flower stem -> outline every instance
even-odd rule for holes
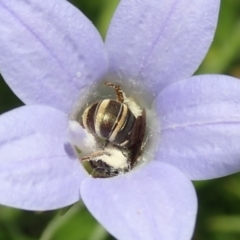
[[[79,202],[78,203],[72,206],[66,213],[61,216],[58,214],[53,218],[45,229],[41,236],[39,240],[50,240],[54,235],[60,227],[61,227],[71,218],[76,214],[80,211],[79,210],[83,208],[83,203]]]

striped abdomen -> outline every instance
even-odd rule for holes
[[[83,127],[95,136],[105,139],[117,145],[122,146],[127,146],[132,145],[130,141],[132,129],[136,120],[135,116],[133,114],[130,110],[126,105],[114,100],[106,99],[93,104],[84,111],[82,118]]]

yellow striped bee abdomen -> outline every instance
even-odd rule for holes
[[[83,127],[95,136],[107,140],[116,145],[123,146],[127,146],[131,145],[130,139],[133,126],[136,120],[135,116],[133,114],[127,106],[126,104],[110,99],[106,99],[93,104],[86,109],[83,114],[82,119]]]

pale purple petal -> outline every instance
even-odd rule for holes
[[[79,161],[75,156],[73,150],[68,143],[66,138],[67,122],[67,118],[64,113],[49,107],[39,106],[29,106],[27,107],[22,107],[4,114],[0,118],[0,204],[30,210],[48,210],[63,207],[72,204],[80,199],[80,182],[87,176]]]
[[[103,76],[107,70],[107,57],[101,37],[90,21],[76,8],[66,1],[53,0],[49,1],[33,0],[29,1],[23,0],[0,0],[0,71],[6,81],[16,94],[27,104],[41,104],[53,106],[67,113],[72,108],[73,104],[89,86],[91,86]]]
[[[155,95],[168,85],[175,81],[183,79],[192,75],[203,59],[212,41],[216,27],[220,2],[219,0],[150,0],[121,0],[113,19],[108,32],[106,40],[106,44],[109,54],[109,58],[110,70],[122,80],[130,80],[140,84],[154,95]]]
[[[108,179],[97,179],[89,178],[84,180],[81,186],[81,195],[87,207],[96,219],[114,236],[120,240],[144,240],[148,239],[157,240],[189,240],[193,232],[197,208],[197,203],[195,191],[190,181],[180,172],[175,168],[169,165],[162,163],[153,161],[142,167],[128,174]]]
[[[195,180],[215,178],[231,174],[240,171],[240,84],[239,80],[231,77],[220,75],[203,75],[190,78],[180,82],[175,83],[164,90],[156,99],[155,104],[159,117],[159,122],[161,130],[160,137],[160,147],[156,154],[159,160],[173,165],[185,173],[190,178]]]
[[[79,123],[79,122],[71,120],[72,121],[69,121],[67,133],[68,138],[71,144],[77,147],[83,153],[89,153],[98,147],[95,137],[87,132]]]

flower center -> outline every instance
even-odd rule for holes
[[[145,143],[146,135],[146,110],[138,105],[131,97],[127,97],[119,85],[114,84],[110,82],[106,82],[104,87],[114,88],[116,95],[116,99],[111,98],[109,97],[103,98],[90,104],[81,111],[77,112],[73,123],[71,120],[70,128],[72,132],[82,132],[83,129],[79,130],[80,124],[86,133],[84,140],[81,136],[80,144],[76,144],[72,141],[73,144],[79,154],[79,158],[86,170],[95,178],[102,178],[113,177],[131,171],[138,163],[139,157],[142,155]]]

